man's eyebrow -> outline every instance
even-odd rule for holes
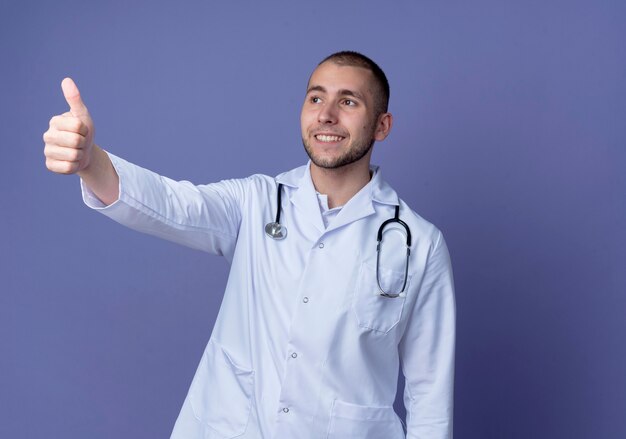
[[[356,91],[345,89],[341,89],[343,90],[339,90],[339,94],[343,96],[351,96],[361,100],[365,100],[363,95],[360,93]]]
[[[361,100],[365,100],[363,95],[359,92],[347,89],[340,89],[339,91],[338,89],[338,94],[344,96],[351,96]],[[307,94],[313,91],[321,92],[322,93],[326,93],[327,91],[323,86],[319,85],[311,85],[307,90]]]
[[[326,91],[326,90],[323,86],[319,85],[312,85],[314,86],[310,86],[307,90],[307,94],[313,91],[316,91],[325,93]]]

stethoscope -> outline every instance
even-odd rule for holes
[[[283,225],[280,224],[281,204],[281,198],[283,183],[278,183],[277,194],[277,204],[276,217],[274,222],[270,222],[266,224],[265,229],[265,233],[271,238],[277,240],[281,240],[285,238],[287,233],[287,228]]]
[[[405,290],[408,278],[408,268],[410,255],[411,239],[410,229],[406,223],[399,218],[399,212],[400,206],[396,204],[394,217],[388,219],[382,223],[377,232],[377,247],[376,270],[376,278],[379,291],[377,295],[388,298],[397,298],[406,296]],[[383,234],[386,226],[393,223],[398,223],[403,227],[406,233],[406,258],[403,283],[400,291],[396,293],[389,292],[384,289],[381,284],[379,274],[380,252]],[[267,223],[264,228],[266,235],[275,240],[281,240],[285,238],[287,234],[287,229],[284,225],[280,224],[281,204],[281,197],[283,184],[278,183],[277,194],[277,205],[275,221]]]

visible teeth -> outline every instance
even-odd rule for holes
[[[335,142],[339,141],[344,138],[340,136],[324,135],[316,135],[316,137],[319,141],[326,142]]]

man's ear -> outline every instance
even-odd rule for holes
[[[393,118],[392,114],[387,112],[388,113],[383,113],[378,116],[378,118],[374,138],[377,141],[381,141],[385,139],[388,135],[392,127],[393,122]]]

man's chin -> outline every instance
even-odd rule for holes
[[[319,168],[330,170],[333,169],[337,169],[342,167],[346,165],[339,163],[336,162],[318,161],[311,159],[312,163]]]
[[[313,164],[319,168],[328,169],[334,169],[339,168],[345,165],[345,158],[340,156],[341,157],[325,157],[318,154],[314,154],[307,148],[305,148],[308,156]]]
[[[325,154],[315,150],[314,148],[303,139],[303,146],[312,163],[319,168],[327,169],[329,170],[342,168],[360,161],[366,156],[373,146],[374,142],[373,140],[369,145],[363,145],[354,149],[354,147],[347,151],[342,151],[338,150],[334,151],[325,151]]]

